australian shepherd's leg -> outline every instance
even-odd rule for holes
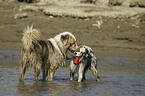
[[[93,64],[91,64],[91,68],[90,69],[94,77],[96,78],[97,82],[100,82],[99,75],[98,77],[97,72],[98,74],[96,66]]]
[[[39,62],[36,67],[37,68],[34,68],[35,75],[34,76],[34,83],[37,83],[37,80],[41,70],[41,64]]]
[[[55,71],[54,69],[49,69],[49,81],[53,81],[53,78]]]
[[[21,70],[21,74],[19,78],[19,81],[23,81],[24,76],[26,71],[26,67],[22,67]]]
[[[43,81],[46,81],[48,76],[48,69],[43,69]]]
[[[37,83],[37,80],[40,73],[40,71],[36,71],[38,72],[35,72],[34,83]]]
[[[23,81],[24,76],[27,68],[27,62],[28,61],[25,60],[21,61],[21,65],[20,68],[21,74],[19,78],[19,81]]]
[[[84,77],[83,78],[84,74],[84,71],[85,67],[82,62],[81,64],[80,62],[79,69],[78,76],[79,74],[78,78],[78,82],[82,82]]]

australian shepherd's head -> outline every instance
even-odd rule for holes
[[[68,32],[64,32],[59,34],[53,38],[57,44],[60,48],[60,51],[61,49],[63,53],[67,52],[68,50],[72,52],[79,50],[79,48],[77,44],[76,43],[76,39],[74,35],[72,33]]]

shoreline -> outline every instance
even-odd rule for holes
[[[145,19],[144,13],[139,14],[131,16],[131,17],[127,14],[122,11],[121,11],[124,15],[125,16],[119,15],[116,17],[110,15],[111,13],[109,15],[112,17],[107,17],[99,15],[90,19],[83,19],[67,17],[58,17],[52,16],[52,17],[45,15],[43,11],[40,6],[39,7],[38,11],[32,10],[32,6],[30,5],[35,5],[33,4],[20,3],[16,2],[18,3],[12,3],[11,7],[10,5],[6,3],[0,3],[1,7],[0,8],[0,14],[1,12],[0,19],[1,23],[0,24],[0,34],[1,32],[0,39],[0,50],[16,50],[20,51],[21,47],[21,41],[22,35],[24,28],[28,25],[34,25],[34,28],[39,29],[43,36],[42,40],[43,39],[47,39],[53,37],[60,32],[69,31],[73,33],[76,36],[78,45],[87,45],[93,48],[94,51],[96,56],[103,57],[113,56],[114,57],[118,56],[119,57],[130,57],[145,58],[145,40],[144,36],[145,36],[144,32],[145,28]],[[27,17],[21,18],[15,18],[16,14],[18,14],[19,13],[27,13],[28,15]],[[84,6],[86,7],[81,9],[85,10],[88,8],[91,8],[88,10],[92,10],[98,7],[91,7],[94,5],[87,4],[90,6]],[[116,13],[120,12],[120,9],[118,10],[119,7],[113,7],[118,9],[115,10]],[[23,6],[31,6],[26,9],[22,9],[25,7]],[[75,7],[71,5],[71,7],[77,8],[81,7]],[[140,11],[141,10],[145,10],[145,9],[140,8]],[[139,8],[134,8],[134,10],[139,9]],[[128,12],[132,9],[130,8],[129,8]],[[101,14],[101,10],[100,12],[97,14]],[[34,9],[39,5],[35,6]],[[97,12],[97,10],[93,10],[95,11]],[[113,11],[108,10],[111,12]],[[68,4],[67,7],[69,6]]]

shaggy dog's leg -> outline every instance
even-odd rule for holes
[[[71,60],[70,63],[70,80],[74,80],[74,76],[78,69],[78,66],[80,65],[75,65],[74,62],[74,60]]]
[[[53,77],[55,72],[55,70],[51,69],[49,71],[49,81],[53,81]]]
[[[70,72],[70,80],[74,80],[74,75],[75,73],[74,72]]]
[[[85,71],[83,75],[83,80],[87,79],[86,78],[85,75]]]
[[[85,66],[81,63],[80,63],[78,75],[79,75],[78,80],[78,82],[82,82],[82,81],[84,77],[82,76],[84,76],[84,72]]]

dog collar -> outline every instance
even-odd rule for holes
[[[64,53],[62,51],[57,41],[55,40],[56,43],[59,49],[61,55],[65,58],[66,57]]]
[[[62,56],[65,58],[65,53],[64,55],[59,45],[58,44],[58,43],[55,39],[51,38],[49,39],[48,40],[52,42],[53,45],[57,50],[60,54]]]

